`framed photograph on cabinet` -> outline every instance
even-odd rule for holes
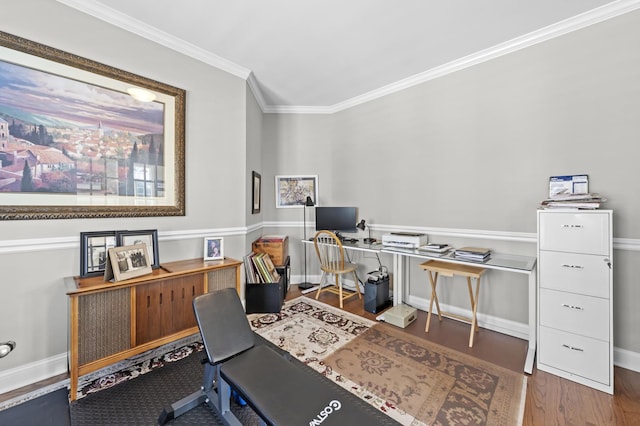
[[[260,213],[261,207],[261,175],[253,170],[252,175],[252,214]]]
[[[116,231],[104,231],[100,232],[80,232],[80,252],[81,256],[80,263],[80,277],[87,277],[103,275],[105,271],[106,267],[109,249],[117,246],[117,242]]]
[[[108,251],[108,261],[105,273],[105,281],[119,281],[133,278],[151,273],[152,269],[149,262],[146,244],[140,244],[110,248]]]
[[[224,259],[223,250],[223,237],[204,237],[204,260],[220,260]]]
[[[129,230],[125,231],[116,231],[117,239],[117,246],[127,246],[140,244],[144,243],[147,247],[148,253],[147,258],[152,269],[156,269],[160,267],[159,258],[159,252],[157,230],[134,230],[132,231]]]
[[[318,175],[299,175],[295,176],[275,176],[276,208],[303,208],[307,197],[309,195],[316,205],[318,204]]]
[[[161,216],[184,216],[185,103],[186,91],[181,89],[0,31],[0,72],[3,95],[0,99],[1,122],[5,127],[0,138],[1,154],[0,171],[9,176],[0,188],[0,220]]]

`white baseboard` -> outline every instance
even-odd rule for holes
[[[67,352],[55,356],[17,367],[13,369],[5,370],[0,372],[0,394],[8,392],[55,376],[60,374],[67,373]]]
[[[640,372],[640,353],[630,351],[614,347],[614,365],[619,367],[628,369],[633,371]]]
[[[528,340],[529,332],[529,325],[488,315],[478,312],[477,317],[479,327],[491,330],[521,339]],[[428,312],[429,299],[414,296],[410,296],[405,303],[418,309]],[[470,310],[458,307],[440,303],[441,310],[465,317],[471,317],[472,313]]]

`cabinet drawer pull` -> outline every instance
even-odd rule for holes
[[[585,309],[579,306],[571,305],[562,303],[561,306],[564,307],[573,309],[578,310],[583,310]]]
[[[563,347],[570,349],[575,351],[584,352],[584,349],[579,348],[571,346],[566,344],[562,344]]]
[[[584,269],[584,267],[579,265],[575,265],[563,264],[561,266],[565,268],[578,269]]]
[[[563,228],[581,228],[585,227],[583,225],[569,224],[565,224],[560,226]]]

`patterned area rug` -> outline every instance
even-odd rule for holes
[[[323,360],[325,365],[350,382],[356,388],[362,388],[383,398],[391,405],[399,407],[415,419],[431,425],[514,425],[522,423],[526,382],[525,376],[447,348],[407,334],[388,324],[378,324]]]
[[[252,327],[260,335],[291,354],[301,361],[404,425],[513,425],[522,423],[526,384],[525,376],[410,335],[391,325],[377,323],[305,297],[300,297],[286,303],[279,314],[248,314]],[[144,359],[130,360],[131,365],[85,381],[77,393],[79,399],[171,364],[203,349],[199,341],[186,342],[169,352],[146,355]],[[205,420],[210,421],[210,413],[203,409]],[[185,417],[184,422],[196,421]]]
[[[288,302],[279,314],[253,314],[248,317],[256,332],[293,355],[301,361],[365,400],[404,425],[514,425],[522,423],[526,384],[525,376],[410,335],[395,327],[370,321],[305,297],[301,297]]]
[[[250,314],[248,318],[254,330],[265,338],[303,361],[320,359],[333,352],[370,328],[375,322],[334,308],[325,304],[306,297],[299,297],[286,303],[279,313],[267,314]]]

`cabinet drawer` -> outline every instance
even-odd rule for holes
[[[538,354],[540,362],[573,374],[608,385],[610,381],[610,356],[609,343],[540,326],[539,349]]]
[[[539,218],[539,242],[541,250],[567,251],[579,253],[605,255],[609,253],[610,234],[609,223],[609,214],[605,213],[541,212]]]
[[[541,289],[539,302],[540,310],[540,324],[549,327],[605,341],[610,341],[609,330],[609,300],[600,298],[546,289]]]
[[[540,251],[539,266],[539,282],[541,287],[605,298],[610,298],[610,271],[607,257],[603,256],[587,255],[559,252]]]

